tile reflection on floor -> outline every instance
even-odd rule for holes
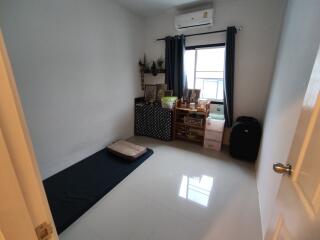
[[[180,141],[166,142],[144,137],[134,137],[130,141],[153,148],[154,154],[141,165],[94,206],[77,221],[60,235],[60,240],[209,240],[215,239],[222,240],[261,240],[261,233],[258,200],[254,169],[253,165],[230,158],[227,152],[216,153],[194,144]]]
[[[212,188],[213,182],[213,177],[208,177],[210,176],[203,175],[200,177],[190,177],[183,175],[181,183],[179,192],[179,196],[185,199],[187,199],[194,202],[206,207],[208,206],[208,204]]]

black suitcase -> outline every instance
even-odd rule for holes
[[[230,153],[232,157],[247,160],[252,162],[256,160],[258,155],[259,150],[262,131],[261,126],[257,119],[250,117],[241,116],[237,118],[235,123],[233,125],[230,137]]]

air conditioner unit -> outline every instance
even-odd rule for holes
[[[214,10],[212,9],[207,9],[199,11],[198,11],[181,15],[175,17],[175,26],[178,31],[188,30],[191,29],[203,27],[208,27],[213,26],[213,14]]]

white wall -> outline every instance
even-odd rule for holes
[[[302,104],[303,99],[320,42],[320,33],[319,29],[320,17],[320,0],[289,0],[286,13],[273,80],[272,88],[266,116],[263,137],[258,166],[257,180],[259,195],[263,233],[265,234],[272,213],[274,201],[280,184],[281,176],[272,172],[272,165],[275,161],[285,163],[290,149]]]
[[[141,95],[138,68],[138,60],[143,54],[144,43],[143,20],[112,1],[106,0],[7,0],[0,0],[0,25],[4,33],[7,46],[12,63],[20,95],[42,175],[45,178],[88,156],[101,149],[115,139],[133,135],[133,107],[134,97]]]
[[[215,20],[214,27],[210,29],[204,28],[196,32],[203,32],[211,30],[220,30],[233,25],[243,25],[243,30],[237,34],[236,49],[235,83],[234,98],[235,117],[241,115],[250,115],[262,120],[264,115],[271,82],[275,58],[282,24],[283,13],[285,8],[286,0],[218,0],[214,1],[215,15]],[[155,39],[171,35],[179,34],[174,27],[174,11],[170,11],[162,15],[146,19],[146,54],[148,59],[152,60],[165,55],[164,48],[164,42],[156,42]],[[206,35],[188,38],[187,45],[193,45],[215,43],[220,43],[225,41],[225,33],[220,34]],[[193,33],[196,31],[189,31],[185,34]]]

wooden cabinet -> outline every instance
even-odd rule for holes
[[[203,145],[204,143],[206,120],[208,116],[209,110],[209,105],[206,105],[203,109],[199,109],[197,105],[195,110],[189,108],[187,104],[184,108],[178,101],[174,113],[174,139],[179,139],[188,141]]]

